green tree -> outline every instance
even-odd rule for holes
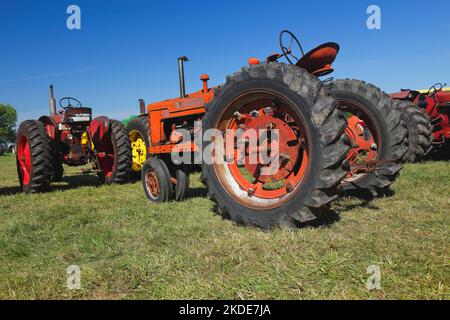
[[[6,138],[6,139],[14,141],[15,139],[15,129],[17,118],[17,113],[15,109],[15,108],[8,104],[1,104],[0,102],[0,137]]]

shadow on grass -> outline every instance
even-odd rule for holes
[[[333,203],[333,209],[338,212],[345,212],[350,211],[357,208],[367,208],[373,210],[379,210],[379,207],[373,204],[372,200],[357,198],[359,197],[345,197]],[[351,202],[350,203],[343,200],[351,200]]]
[[[98,177],[91,175],[77,175],[75,176],[66,176],[59,182],[52,183],[48,192],[57,191],[65,191],[75,189],[82,187],[97,186],[101,186]],[[18,186],[11,186],[9,187],[0,187],[0,195],[13,195],[21,193],[22,189]]]
[[[195,188],[190,188],[188,194],[186,198],[186,200],[194,198],[203,198],[207,197],[207,188],[205,187],[199,187]]]
[[[100,182],[98,177],[93,175],[75,175],[71,176],[67,176],[63,177],[62,181],[51,185],[51,189],[61,191],[75,189],[82,187],[97,186],[101,186]]]
[[[312,221],[298,224],[298,228],[319,228],[330,227],[341,220],[340,214],[359,208],[367,208],[373,210],[379,210],[380,208],[373,203],[374,197],[370,194],[360,194],[358,195],[346,195],[333,202],[331,207],[322,208],[319,213],[316,212],[318,218]],[[196,198],[207,198],[207,187],[198,187],[196,188],[191,188],[185,200]],[[390,197],[396,193],[391,190],[386,190],[382,196],[385,197]]]
[[[13,187],[0,187],[0,195],[14,195],[22,192],[21,188],[19,186],[15,186]]]

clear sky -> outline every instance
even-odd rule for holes
[[[450,82],[450,1],[400,0],[342,0],[292,1],[208,0],[177,1],[133,0],[120,1],[110,0],[0,0],[0,102],[13,104],[19,112],[19,121],[48,113],[48,84],[54,83],[56,97],[73,96],[94,109],[95,114],[121,119],[138,112],[138,98],[144,98],[148,102],[178,96],[178,84],[176,58],[185,54],[191,59],[186,66],[188,92],[200,89],[199,75],[207,72],[210,76],[212,85],[223,83],[226,75],[239,70],[252,57],[264,58],[274,52],[279,52],[278,32],[286,27],[298,35],[305,49],[310,49],[324,42],[333,41],[341,44],[341,51],[334,65],[336,78],[354,78],[369,81],[388,91],[395,91],[401,88],[425,88],[436,82]],[[370,30],[366,27],[367,7],[371,4],[380,5],[382,12],[382,30]],[[81,30],[68,30],[66,26],[67,6],[75,4],[81,8]]]

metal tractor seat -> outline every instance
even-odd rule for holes
[[[336,57],[339,52],[340,48],[338,44],[333,42],[329,42],[321,45],[310,51],[303,56],[295,65],[304,69],[318,77],[324,76],[329,74],[333,72],[334,70],[331,65],[335,61]]]

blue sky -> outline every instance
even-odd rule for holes
[[[0,0],[0,102],[13,104],[19,112],[19,121],[48,113],[48,84],[54,82],[56,97],[73,96],[94,109],[96,115],[104,114],[114,118],[122,119],[137,112],[139,97],[149,102],[178,96],[176,57],[186,54],[190,59],[186,67],[188,92],[200,89],[199,75],[207,72],[210,76],[212,85],[223,83],[226,75],[241,69],[249,57],[264,58],[271,53],[279,51],[278,32],[286,27],[298,35],[305,49],[311,49],[323,42],[334,41],[341,45],[341,51],[334,65],[336,78],[354,78],[369,81],[390,92],[406,87],[417,88],[427,87],[435,82],[450,82],[450,21],[448,17],[450,2],[445,0],[435,4],[425,0],[367,1],[363,0],[279,1],[210,1],[82,0]],[[79,5],[82,13],[81,30],[70,31],[66,27],[66,8],[73,3]],[[382,30],[368,30],[366,9],[371,4],[380,5],[382,12]]]

